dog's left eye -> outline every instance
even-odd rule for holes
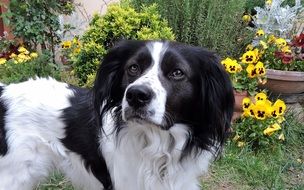
[[[183,71],[179,69],[175,69],[174,71],[169,74],[169,77],[175,80],[178,80],[183,79],[184,75]]]
[[[133,76],[139,75],[138,74],[140,71],[140,69],[138,65],[137,64],[133,64],[129,66],[128,69],[128,73]]]

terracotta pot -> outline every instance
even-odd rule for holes
[[[243,111],[242,106],[242,100],[246,97],[248,96],[248,92],[246,91],[238,92],[234,90],[234,99],[235,97],[234,111],[233,115],[232,120],[233,121],[240,117]]]
[[[265,88],[275,94],[296,94],[303,93],[304,91],[304,72],[288,71],[275,70],[271,69],[267,69],[266,73],[267,79],[267,83],[263,85],[260,85],[261,88]]]
[[[234,111],[242,111],[242,100],[246,97],[248,96],[248,92],[246,91],[238,92],[234,90],[234,96],[235,100]]]

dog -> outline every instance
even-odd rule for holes
[[[93,89],[80,88],[48,78],[39,78],[16,84],[4,85],[0,86],[0,190],[29,190],[34,188],[54,170],[60,170],[72,183],[75,188],[90,190],[110,189],[121,190],[199,190],[200,176],[206,172],[209,165],[221,152],[226,133],[230,126],[234,102],[233,90],[228,76],[222,67],[216,54],[201,48],[175,42],[161,41],[130,41],[126,40],[119,43],[108,52],[99,68]]]

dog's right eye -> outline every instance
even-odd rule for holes
[[[128,67],[128,72],[131,76],[135,76],[139,74],[140,70],[139,66],[137,64],[133,64]]]

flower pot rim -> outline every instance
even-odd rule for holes
[[[276,80],[296,81],[304,81],[304,72],[298,71],[285,71],[281,70],[267,69],[266,72],[267,78],[273,79]]]

